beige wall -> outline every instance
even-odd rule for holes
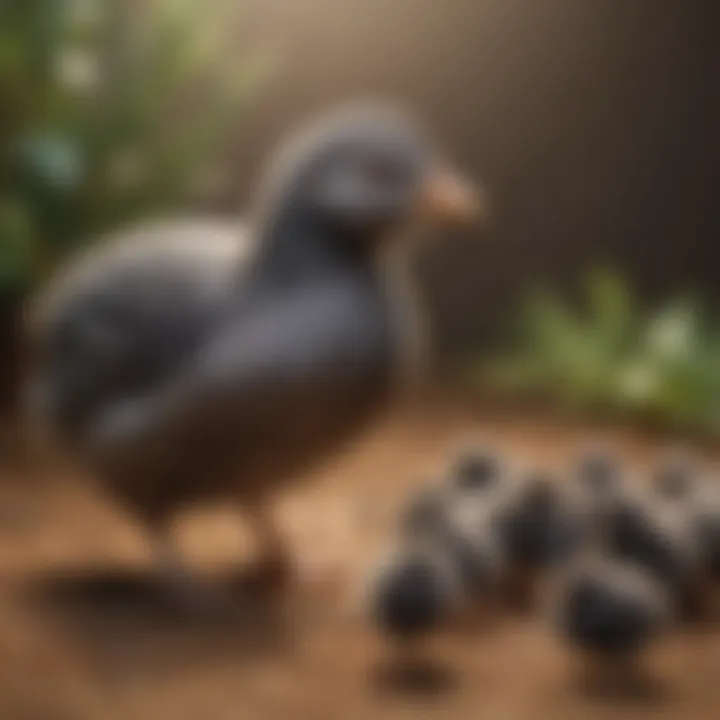
[[[245,129],[238,151],[238,187],[246,191],[262,156],[278,134],[308,112],[340,98],[369,93],[400,95],[417,106],[439,130],[457,159],[493,186],[500,210],[496,227],[487,235],[463,238],[423,268],[446,348],[455,351],[490,336],[528,280],[546,276],[569,280],[594,261],[610,261],[630,270],[644,291],[654,296],[677,284],[697,283],[709,293],[714,291],[720,214],[715,198],[720,178],[720,108],[718,78],[720,56],[713,0],[266,0],[251,0],[250,28],[253,39],[281,48],[284,67]]]

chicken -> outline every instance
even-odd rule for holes
[[[84,465],[102,486],[143,524],[159,551],[174,552],[167,531],[178,508],[217,498],[236,504],[250,521],[260,547],[257,570],[270,587],[280,588],[291,575],[288,550],[274,519],[273,506],[276,493],[314,464],[342,448],[383,408],[402,375],[400,364],[406,356],[409,296],[399,306],[395,286],[388,283],[387,260],[414,221],[466,221],[479,215],[478,197],[446,164],[410,117],[389,107],[368,105],[333,111],[287,141],[270,163],[243,232],[194,230],[192,225],[133,231],[95,249],[61,275],[30,309],[29,337],[33,358],[28,390],[32,422],[47,428],[60,447]]]

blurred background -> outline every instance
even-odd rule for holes
[[[159,0],[145,3],[69,0],[5,2],[0,42],[1,123],[0,258],[5,396],[12,396],[15,316],[19,300],[66,254],[108,230],[150,216],[200,208],[232,213],[243,209],[262,161],[279,137],[308,115],[342,99],[380,95],[396,98],[416,109],[466,170],[489,185],[496,204],[496,222],[489,232],[469,234],[418,261],[442,357],[453,360],[515,337],[518,306],[538,282],[573,293],[597,266],[611,272],[639,302],[621,322],[646,322],[639,316],[678,295],[692,294],[699,307],[673,316],[713,313],[716,304],[715,243],[720,217],[714,195],[718,177],[718,57],[711,2],[675,3],[659,10],[651,0],[626,2],[543,0],[530,6],[519,0],[434,0],[258,2]]]
[[[720,312],[717,279],[720,206],[714,197],[720,184],[720,56],[714,0],[666,3],[643,0],[202,0],[0,0],[0,374],[3,417],[11,430],[22,363],[21,321],[23,302],[65,257],[109,231],[146,218],[196,211],[230,214],[243,211],[263,159],[281,136],[309,115],[339,100],[380,95],[405,101],[429,124],[460,166],[490,189],[497,212],[490,230],[465,233],[417,258],[417,270],[436,331],[443,401],[426,412],[416,410],[379,431],[369,450],[348,461],[348,478],[418,470],[447,443],[473,432],[491,433],[552,456],[575,439],[577,417],[590,424],[612,420],[632,453],[646,447],[636,434],[649,427],[686,438],[711,441],[720,429]],[[69,518],[89,511],[28,491],[13,494],[43,519],[40,543],[56,550],[68,531],[53,533],[39,507],[68,507]],[[0,540],[3,568],[15,568],[30,544]],[[19,718],[30,693],[20,692],[17,707],[2,718]],[[158,717],[139,698],[135,697],[137,717]],[[10,537],[24,523],[6,510]],[[314,706],[306,717],[332,717]],[[532,716],[528,706],[507,717]]]

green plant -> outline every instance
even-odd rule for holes
[[[48,263],[107,229],[152,213],[171,210],[186,202],[203,177],[218,171],[221,155],[267,67],[265,57],[238,46],[238,3],[227,0],[146,0],[142,3],[125,0],[0,0],[0,287],[27,288]]]
[[[523,305],[516,341],[509,353],[482,365],[479,377],[484,385],[520,396],[534,395],[574,409],[588,412],[621,413],[650,418],[669,426],[694,430],[720,431],[720,333],[714,332],[699,303],[687,298],[676,298],[652,313],[643,313],[627,282],[617,274],[601,271],[590,274],[585,284],[584,301],[579,308],[564,301],[558,294],[545,290],[532,291]]]

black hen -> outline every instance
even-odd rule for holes
[[[408,303],[398,304],[394,285],[389,285],[381,258],[408,221],[419,216],[469,218],[477,208],[465,185],[444,170],[423,134],[404,116],[378,107],[336,113],[292,140],[271,165],[245,238],[247,253],[219,252],[212,233],[168,228],[160,240],[153,230],[115,239],[108,248],[95,251],[51,288],[32,313],[31,338],[34,355],[30,395],[40,418],[109,491],[160,537],[177,507],[217,496],[235,501],[248,514],[271,570],[286,568],[286,558],[272,518],[272,502],[277,490],[354,436],[386,403],[408,344]],[[218,233],[224,248],[234,233]]]

